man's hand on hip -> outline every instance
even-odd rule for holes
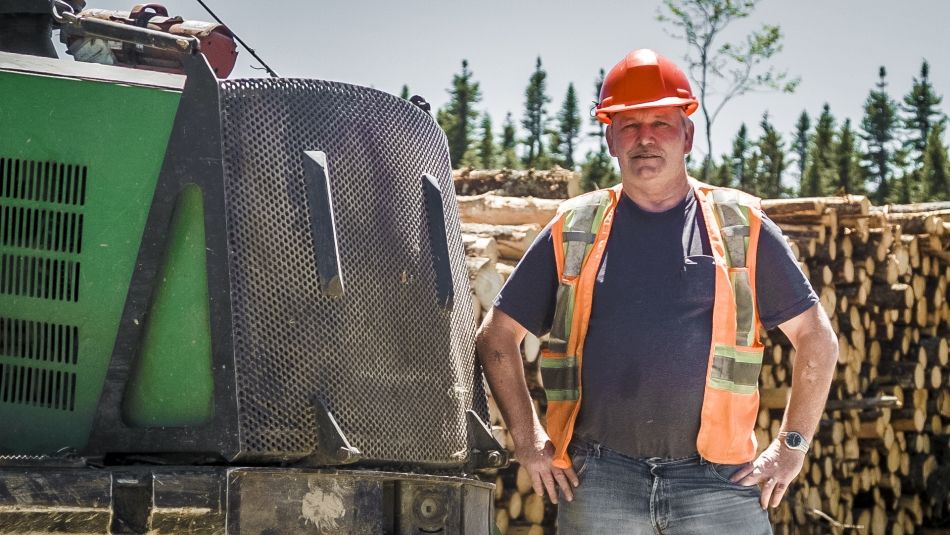
[[[518,461],[528,472],[531,478],[534,491],[540,496],[544,496],[545,489],[552,503],[558,504],[558,485],[568,501],[573,501],[573,488],[579,486],[579,479],[572,468],[562,469],[553,466],[552,462],[555,454],[555,449],[547,434],[543,431],[535,431],[534,440],[522,445],[517,445],[515,455]]]
[[[802,469],[805,453],[785,447],[780,440],[776,439],[770,445],[752,464],[741,469],[732,476],[731,480],[737,484],[749,486],[757,484],[761,487],[760,503],[763,509],[770,507],[774,508],[779,505],[787,490],[790,483],[795,479]]]

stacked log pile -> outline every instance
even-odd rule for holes
[[[823,418],[800,476],[780,507],[770,512],[776,533],[950,533],[936,528],[950,528],[950,361],[949,355],[950,203],[874,207],[863,196],[769,200],[762,202],[766,214],[782,228],[839,336],[839,362]],[[558,200],[507,197],[485,193],[458,197],[478,313],[483,314],[532,239],[556,211]],[[534,495],[524,469],[514,464],[497,475],[497,521],[502,533],[553,533],[556,508]],[[766,351],[760,379],[761,405],[756,435],[762,449],[776,436],[791,383],[794,349],[777,328],[765,337]],[[538,367],[539,340],[529,334],[522,348],[527,381],[540,415],[546,405]],[[513,444],[492,402],[492,430],[510,450]]]

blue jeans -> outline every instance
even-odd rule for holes
[[[760,491],[759,486],[741,486],[728,480],[739,469],[740,465],[720,465],[708,462],[696,455],[687,458],[667,460],[658,458],[638,459],[626,456],[593,443],[575,439],[569,448],[580,484],[574,491],[574,500],[569,502],[561,495],[558,500],[558,535],[589,534],[660,535],[694,535],[698,534],[761,535],[772,533],[768,515],[759,505]]]

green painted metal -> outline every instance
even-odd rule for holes
[[[178,196],[169,231],[169,239],[155,294],[146,318],[142,347],[127,391],[123,409],[124,418],[130,425],[140,427],[175,427],[201,425],[213,416],[213,386],[211,350],[209,295],[207,282],[203,199],[201,190],[196,184],[188,184]]]
[[[17,239],[0,240],[0,315],[8,325],[28,326],[0,334],[0,338],[21,340],[27,351],[12,351],[0,341],[0,418],[5,430],[0,435],[0,451],[33,454],[54,452],[63,447],[83,447],[87,441],[113,349],[138,250],[181,93],[133,85],[0,71],[3,98],[0,102],[0,209],[9,212],[0,229],[0,236],[11,235]],[[34,348],[52,344],[49,332],[77,328],[76,352],[42,351]],[[73,222],[64,226],[63,217]]]

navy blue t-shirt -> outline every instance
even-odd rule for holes
[[[664,212],[644,212],[628,196],[622,195],[595,285],[589,328],[584,348],[582,405],[575,433],[632,457],[680,458],[695,453],[711,338],[715,272],[703,216],[692,191],[680,204]],[[756,274],[757,302],[761,323],[769,330],[807,310],[819,300],[776,225],[764,217],[758,247]],[[550,228],[545,228],[527,252],[495,300],[494,304],[538,337],[550,330],[558,284]]]

